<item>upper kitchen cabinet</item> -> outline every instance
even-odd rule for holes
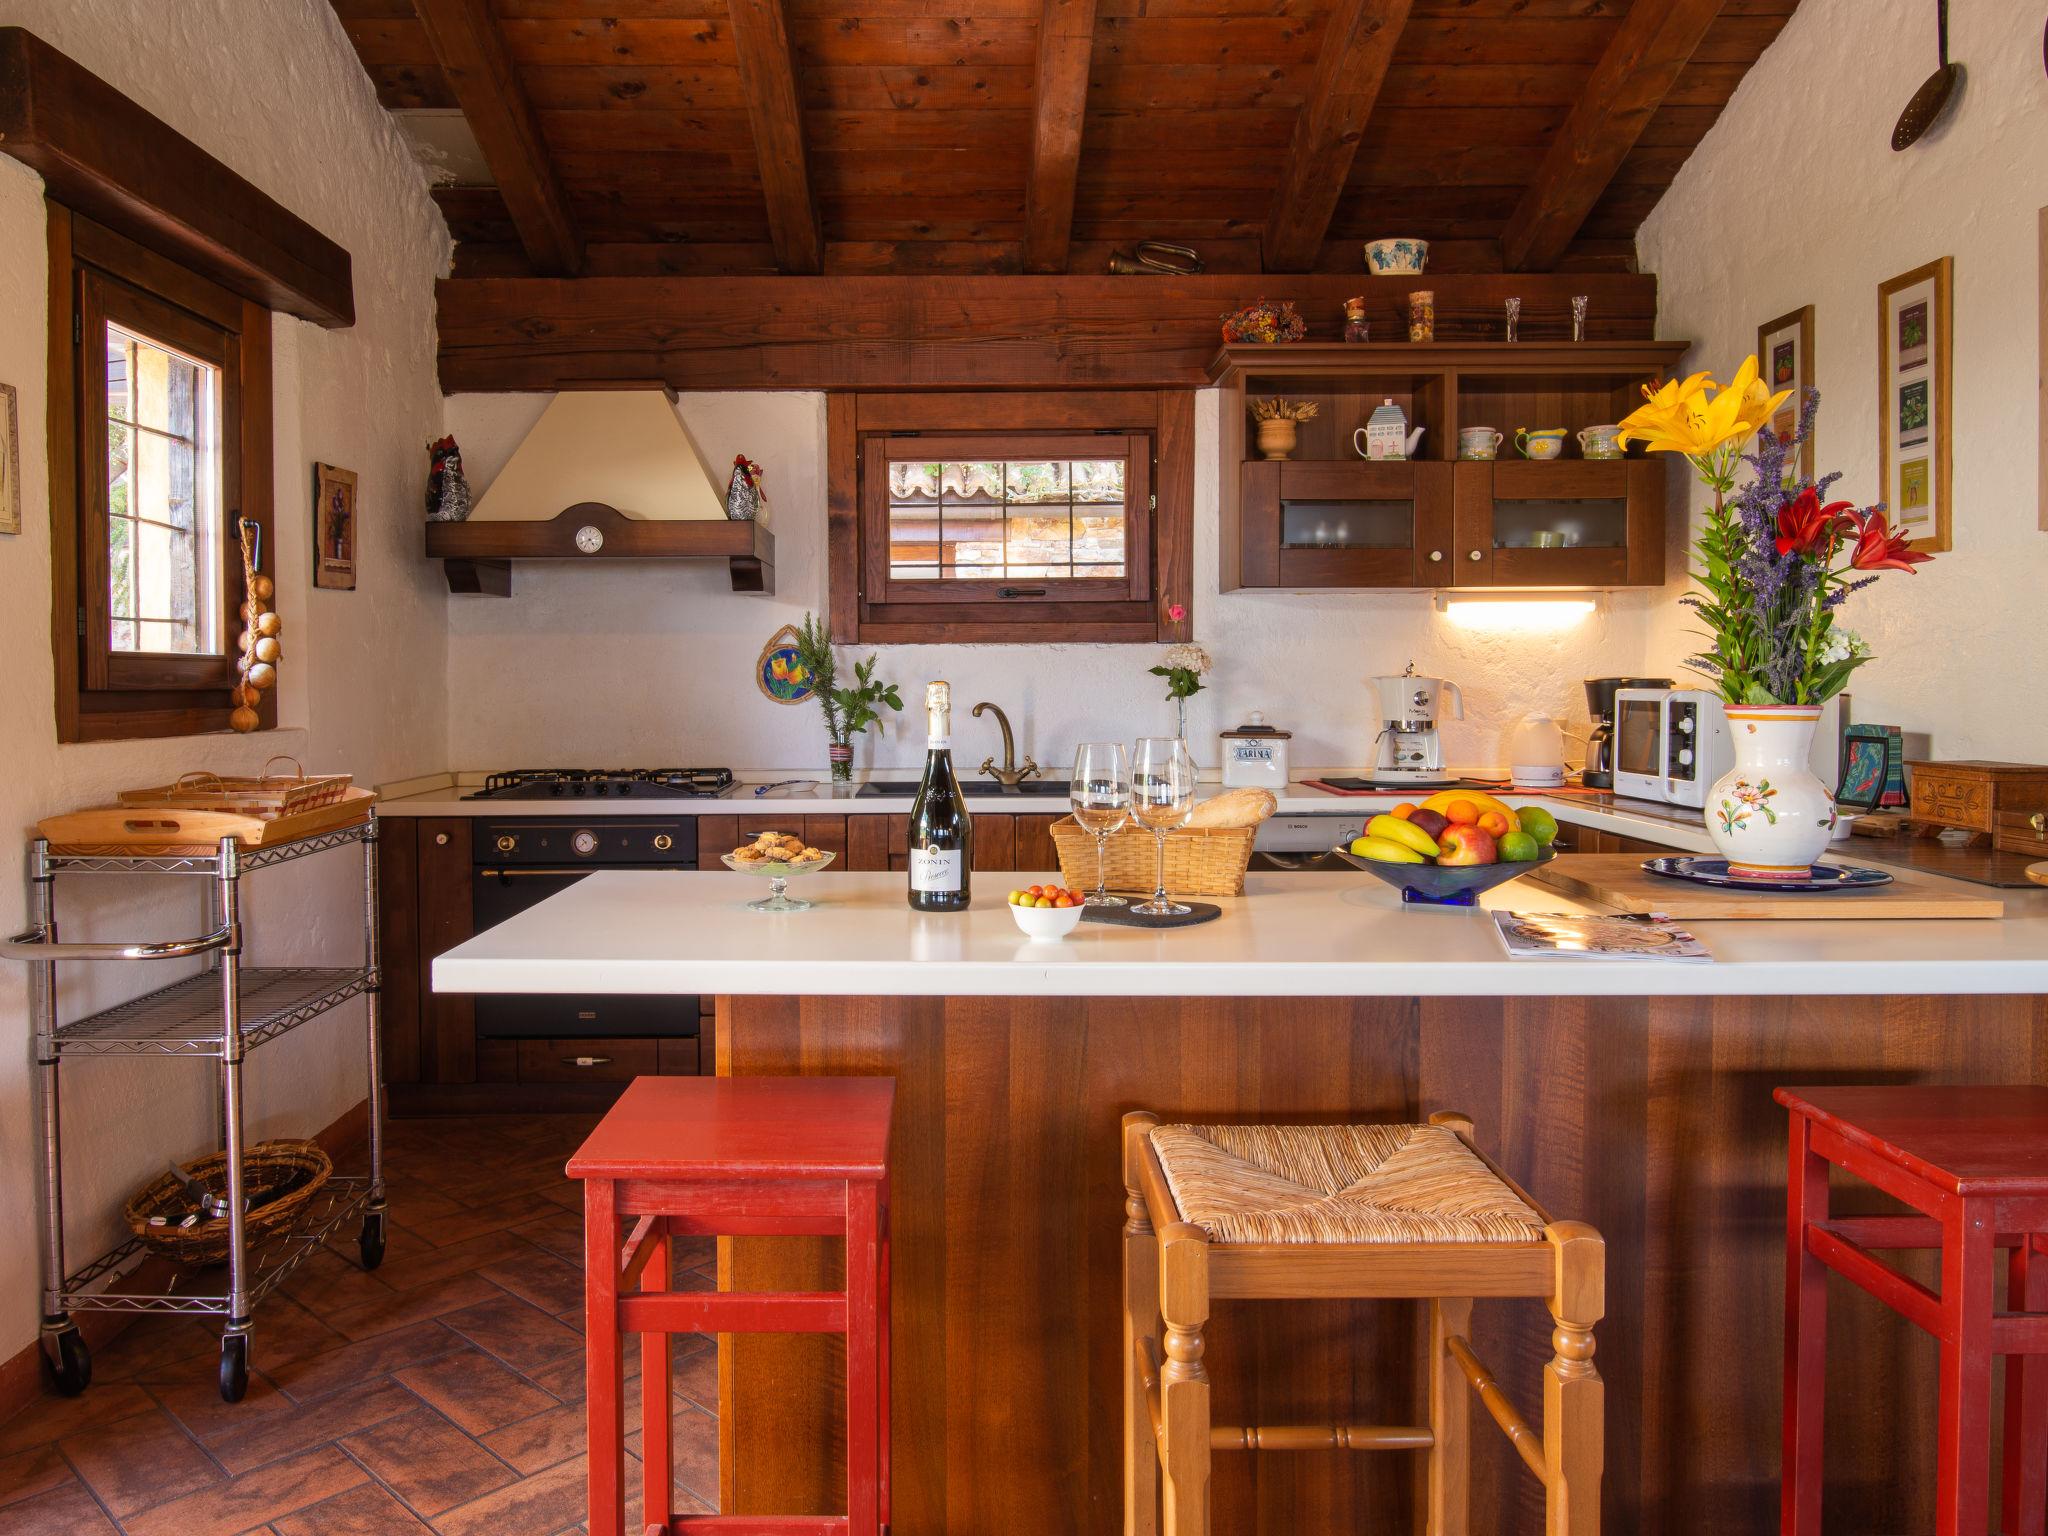
[[[1212,363],[1211,375],[1224,393],[1220,436],[1221,584],[1223,589],[1594,588],[1660,585],[1664,578],[1665,465],[1645,457],[1587,458],[1579,435],[1585,428],[1616,423],[1640,401],[1640,387],[1664,377],[1687,349],[1683,342],[1586,342],[1227,345]],[[1284,458],[1269,457],[1259,449],[1253,403],[1275,397],[1316,405]],[[1400,409],[1412,436],[1407,460],[1367,461],[1362,430],[1376,407],[1389,400]],[[1563,428],[1563,451],[1552,461],[1530,460],[1517,449],[1518,431]],[[1458,461],[1459,432],[1471,426],[1500,432],[1498,459]]]

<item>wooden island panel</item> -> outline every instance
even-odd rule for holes
[[[904,1536],[994,1536],[1021,1528],[1079,1536],[1120,1527],[1119,1115],[1141,1105],[1170,1118],[1409,1119],[1446,1107],[1472,1114],[1481,1143],[1558,1215],[1592,1221],[1607,1239],[1609,1309],[1596,1337],[1608,1394],[1604,1516],[1611,1531],[1763,1530],[1776,1522],[1785,1125],[1770,1090],[1783,1082],[2040,1082],[2048,1069],[2048,999],[2026,997],[1483,999],[720,998],[720,1073],[890,1073],[899,1079],[894,1169],[894,1527]],[[1208,1339],[1218,1422],[1414,1421],[1419,1409],[1413,1305],[1243,1303],[1219,1308]],[[1858,1292],[1838,1284],[1829,1340],[1827,1521],[1832,1529],[1918,1529],[1932,1523],[1934,1346]],[[723,1340],[724,1509],[747,1514],[842,1510],[838,1350],[828,1338]],[[1234,1533],[1412,1530],[1419,1459],[1401,1452],[1218,1454],[1214,1529]],[[1474,1403],[1472,1528],[1507,1533],[1541,1530],[1541,1492]],[[1535,1302],[1480,1305],[1474,1340],[1526,1412],[1537,1409],[1549,1326]],[[774,1239],[722,1243],[721,1285],[742,1290],[837,1285],[839,1260],[814,1242]],[[1842,1205],[1875,1208],[1860,1189]]]

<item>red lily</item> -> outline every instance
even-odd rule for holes
[[[1805,554],[1824,543],[1832,547],[1835,539],[1855,527],[1852,517],[1853,504],[1845,500],[1821,505],[1816,490],[1810,487],[1781,507],[1778,517],[1778,535],[1774,544],[1780,557],[1794,553]]]
[[[1911,549],[1911,535],[1904,532],[1890,532],[1883,510],[1873,509],[1867,513],[1858,514],[1855,520],[1857,539],[1851,558],[1852,568],[1867,571],[1897,570],[1910,572],[1915,565],[1929,561],[1932,556]]]

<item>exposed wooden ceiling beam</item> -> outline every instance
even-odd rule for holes
[[[1638,0],[1630,8],[1507,225],[1502,237],[1504,264],[1510,272],[1554,269],[1721,11],[1724,0]]]
[[[728,0],[738,67],[766,202],[770,233],[778,264],[786,274],[818,274],[822,268],[823,242],[808,169],[793,51],[782,0]]]
[[[1057,273],[1067,270],[1096,19],[1096,0],[1042,0],[1034,88],[1034,121],[1028,182],[1023,263],[1026,272]]]
[[[1274,192],[1261,246],[1267,271],[1302,272],[1313,266],[1351,169],[1352,163],[1410,10],[1412,0],[1340,0],[1330,18],[1309,94],[1297,119],[1288,160]]]
[[[429,44],[491,170],[521,242],[536,272],[546,275],[575,275],[582,267],[583,244],[502,31],[487,0],[413,0]]]

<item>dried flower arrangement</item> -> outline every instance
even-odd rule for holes
[[[1222,336],[1226,343],[1245,342],[1268,343],[1301,341],[1307,334],[1306,322],[1290,301],[1275,302],[1261,300],[1223,317]]]
[[[1251,407],[1252,416],[1256,421],[1284,420],[1298,423],[1312,419],[1319,414],[1319,405],[1312,401],[1290,401],[1280,397],[1253,400]]]

